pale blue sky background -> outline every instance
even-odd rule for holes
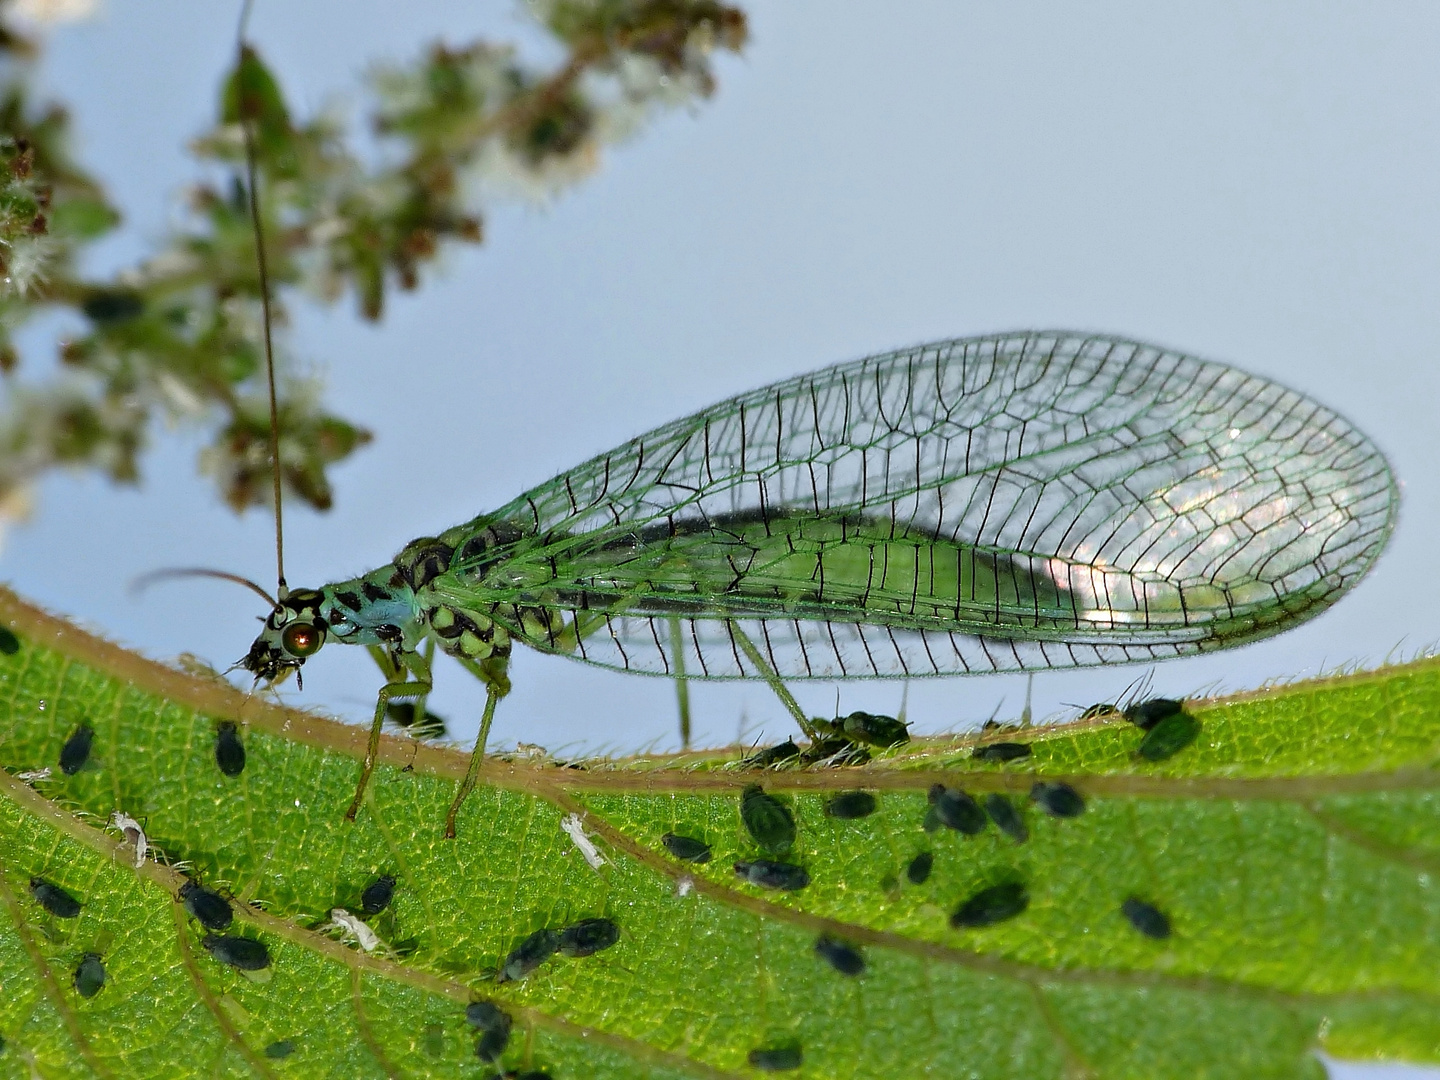
[[[439,531],[648,428],[741,390],[822,365],[924,340],[1025,327],[1095,328],[1153,340],[1283,381],[1337,408],[1380,443],[1403,482],[1401,527],[1376,572],[1334,610],[1293,633],[1235,652],[1153,668],[1155,690],[1177,695],[1412,653],[1440,639],[1432,552],[1440,521],[1440,426],[1436,420],[1440,315],[1440,8],[1428,2],[1294,3],[1096,4],[812,3],[750,2],[753,42],[743,59],[721,59],[716,100],[667,118],[612,155],[602,173],[546,208],[494,209],[486,246],[449,258],[444,278],[395,303],[383,327],[360,326],[346,308],[299,320],[297,351],[327,369],[333,405],[376,431],[378,441],[336,472],[337,509],[327,516],[292,512],[287,557],[292,584],[318,584],[373,568],[412,536]],[[10,535],[0,570],[22,592],[160,657],[190,650],[223,667],[245,652],[261,612],[247,592],[204,583],[166,586],[136,601],[125,583],[153,567],[205,563],[272,580],[270,520],[255,513],[238,524],[194,474],[194,440],[161,434],[140,491],[57,475],[43,484],[36,521]],[[212,117],[218,75],[231,57],[235,4],[195,0],[112,1],[95,21],[52,33],[44,76],[74,107],[81,156],[107,180],[128,224],[101,252],[106,266],[127,262],[161,231],[191,170],[181,149]],[[411,56],[425,41],[526,32],[507,3],[259,2],[252,33],[301,112],[356,86],[369,60]],[[522,654],[497,721],[498,742],[628,750],[675,739],[668,685]],[[992,677],[913,685],[909,712],[920,730],[962,728],[1021,708],[1023,679]],[[695,688],[701,740],[786,736],[787,722],[763,686]],[[358,651],[330,647],[307,666],[305,702],[356,717],[369,712],[378,677]],[[1113,698],[1145,668],[1043,674],[1034,683],[1037,713]],[[462,671],[445,666],[433,705],[472,733],[480,696]],[[841,705],[895,711],[899,684],[845,686]],[[817,713],[835,704],[829,686],[801,690]],[[1423,1075],[1338,1066],[1341,1078]]]

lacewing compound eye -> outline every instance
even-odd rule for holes
[[[378,877],[365,888],[361,896],[361,909],[364,914],[373,916],[382,912],[390,904],[394,894],[396,879],[393,875],[386,874]]]
[[[498,981],[513,981],[525,978],[534,971],[558,949],[560,941],[560,932],[552,929],[542,929],[533,933],[518,945],[508,956],[499,974]]]
[[[59,759],[60,770],[67,776],[76,774],[85,766],[89,759],[95,734],[94,730],[87,724],[82,723],[76,727],[62,748]]]
[[[753,1049],[748,1053],[747,1059],[751,1067],[759,1070],[776,1072],[794,1070],[800,1068],[803,1062],[802,1049],[798,1046]]]
[[[476,1047],[476,1056],[483,1061],[493,1063],[499,1060],[507,1046],[511,1035],[512,1017],[490,1001],[470,1002],[466,1010],[466,1021],[480,1032]]]
[[[286,627],[282,634],[282,645],[293,657],[306,658],[317,652],[323,644],[324,637],[317,627],[307,622],[295,622]]]
[[[1049,815],[1060,818],[1073,818],[1083,813],[1085,809],[1083,797],[1069,784],[1062,782],[1042,782],[1034,783],[1030,792],[1030,799]]]
[[[757,844],[766,852],[776,854],[785,854],[792,848],[796,835],[796,826],[789,808],[773,796],[769,795],[758,785],[749,785],[743,791],[741,801],[741,817],[748,831]]]
[[[866,969],[866,963],[862,954],[850,944],[827,934],[819,936],[814,947],[815,953],[824,960],[836,971],[843,975],[852,977],[860,974]]]
[[[1201,723],[1184,711],[1170,714],[1159,721],[1147,730],[1136,751],[1141,758],[1153,762],[1164,761],[1178,753],[1195,741],[1201,730]]]
[[[987,888],[973,895],[959,906],[950,918],[950,925],[954,928],[976,928],[988,926],[1016,917],[1027,909],[1029,901],[1027,889],[1022,883],[1009,882]]]
[[[712,856],[710,846],[702,840],[672,833],[666,833],[661,838],[661,842],[672,856],[678,859],[698,864],[708,863]]]
[[[219,935],[207,934],[202,940],[201,944],[217,961],[241,970],[250,971],[265,970],[270,964],[270,958],[267,947],[259,940],[241,936]]]
[[[941,825],[968,835],[976,835],[986,827],[986,816],[976,801],[964,791],[947,789],[943,784],[935,784],[929,789],[928,796],[935,818]]]
[[[906,869],[906,878],[913,885],[923,885],[928,879],[933,869],[934,855],[930,852],[922,852],[913,857]]]
[[[1029,757],[1032,751],[1030,744],[1011,742],[998,742],[978,747],[972,753],[972,758],[981,761],[1002,763]]]
[[[221,721],[217,728],[214,755],[217,766],[223,775],[234,778],[244,771],[246,763],[246,752],[235,721]]]
[[[1016,807],[1004,794],[993,793],[986,796],[984,804],[987,814],[999,829],[1017,843],[1024,843],[1029,839],[1028,828]]]
[[[840,820],[853,820],[866,817],[874,813],[878,804],[875,795],[864,791],[841,792],[827,801],[825,808],[825,815]]]
[[[748,862],[743,861],[734,863],[734,872],[752,884],[764,888],[788,891],[794,891],[805,888],[810,882],[810,876],[803,867],[793,864],[768,860],[756,860]]]
[[[102,959],[98,953],[86,952],[74,972],[73,985],[82,998],[92,998],[105,986],[106,974]]]
[[[58,918],[70,919],[78,917],[81,910],[81,903],[62,887],[37,877],[30,879],[29,887],[34,899],[51,914]]]
[[[1135,897],[1129,897],[1121,904],[1121,912],[1134,928],[1142,934],[1153,939],[1162,940],[1169,938],[1172,931],[1169,918],[1156,907]]]
[[[560,934],[557,949],[563,955],[576,958],[589,956],[609,948],[618,942],[620,935],[620,927],[608,918],[592,918],[583,920],[565,928]]]
[[[233,912],[229,901],[218,893],[204,887],[193,881],[186,881],[179,890],[179,896],[188,913],[209,930],[217,931],[226,929],[232,924]]]

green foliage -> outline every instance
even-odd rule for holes
[[[1029,742],[1033,755],[1006,763],[973,758],[974,739],[920,740],[879,753],[867,766],[740,768],[735,753],[583,763],[489,760],[453,843],[440,830],[464,755],[404,739],[387,739],[365,811],[354,826],[343,822],[364,734],[139,659],[0,594],[0,617],[21,642],[0,668],[0,1075],[205,1075],[494,1076],[478,1059],[465,1005],[490,1000],[514,1019],[502,1067],[544,1069],[554,1078],[752,1076],[751,1051],[802,1055],[798,1077],[1320,1077],[1314,1047],[1342,1056],[1440,1061],[1437,749],[1440,666],[1431,661],[1189,706],[1202,728],[1195,743],[1157,764],[1136,755],[1143,733],[1112,712],[1069,727],[1001,731],[985,739]],[[768,890],[738,880],[732,865],[763,856],[741,816],[741,792],[758,778],[795,819],[796,837],[787,859],[806,868],[812,883],[797,891]],[[187,872],[237,897],[234,932],[265,942],[273,963],[257,978],[218,963],[174,897]],[[1007,792],[1030,830],[1022,845],[989,826],[976,836],[922,826],[935,782],[982,797]],[[522,939],[596,917],[615,921],[620,942],[590,957],[551,956],[524,980],[498,983],[494,975]],[[398,878],[393,904],[369,923],[385,944],[369,955],[325,929],[336,906],[358,911],[364,885],[385,872]],[[966,899],[1005,883],[1024,884],[1026,910],[990,925],[952,929],[951,916]],[[53,765],[79,723],[96,730],[89,766],[74,775],[22,781],[20,773]],[[1087,804],[1076,818],[1048,817],[1026,800],[1037,778],[1072,783]],[[240,721],[248,764],[232,779],[215,767],[215,736],[222,717]],[[84,903],[78,919],[55,919],[29,897],[31,876],[52,880]],[[1133,896],[1165,913],[1174,929],[1165,941],[1142,935],[1119,910]],[[153,851],[137,870],[132,847],[104,825],[117,808],[143,822]],[[815,953],[822,934],[862,952],[865,972],[848,978]],[[825,812],[837,791],[875,792],[877,812],[848,820]],[[670,833],[706,840],[715,856],[701,865],[672,858],[660,838]],[[578,812],[607,862],[592,869],[561,825]],[[82,999],[73,977],[88,952],[104,961],[104,987]],[[934,871],[918,886],[904,872],[917,852],[934,852]]]
[[[550,194],[596,168],[601,147],[630,133],[652,110],[690,102],[715,88],[709,58],[715,48],[738,50],[746,39],[743,13],[703,0],[616,0],[536,6],[566,55],[553,70],[525,63],[509,48],[484,41],[456,47],[437,44],[410,64],[377,67],[369,123],[383,144],[374,162],[360,157],[339,117],[295,118],[277,77],[251,48],[222,82],[216,126],[191,144],[199,165],[227,179],[195,184],[186,195],[187,219],[159,251],[108,281],[88,281],[75,270],[84,246],[119,222],[100,185],[68,156],[68,117],[55,105],[37,111],[28,100],[34,45],[0,27],[0,372],[22,370],[13,332],[42,310],[69,309],[85,327],[60,347],[62,370],[52,381],[26,384],[13,375],[0,421],[0,508],[57,464],[98,469],[116,481],[135,482],[149,431],[157,418],[210,431],[200,463],[235,510],[269,501],[268,408],[263,386],[260,285],[244,175],[243,117],[253,128],[276,320],[285,322],[284,296],[299,292],[328,303],[352,293],[364,318],[380,319],[390,288],[413,289],[447,243],[481,243],[483,196]],[[369,440],[369,432],[323,409],[317,384],[288,364],[281,349],[280,458],[286,492],[322,510],[332,502],[327,468]]]

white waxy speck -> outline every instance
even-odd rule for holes
[[[587,863],[593,868],[597,870],[607,862],[584,831],[581,816],[573,813],[565,816],[561,822],[561,828],[569,836],[581,853]]]
[[[142,866],[145,860],[148,847],[148,841],[144,830],[136,820],[123,812],[118,810],[112,813],[111,825],[123,833],[127,842],[131,843],[134,847],[134,865],[137,869]]]
[[[17,774],[17,778],[23,782],[28,784],[32,784],[50,779],[53,771],[49,766],[34,770],[23,771]]]
[[[381,942],[377,934],[358,917],[350,913],[345,908],[334,908],[330,913],[333,928],[341,930],[346,939],[354,939],[362,950],[367,953],[372,952],[380,946]]]
[[[1237,438],[1241,435],[1240,429],[1236,428],[1230,428],[1229,431],[1229,436],[1232,440]]]
[[[689,875],[681,875],[676,881],[675,895],[682,898],[691,894],[694,888],[694,879]]]

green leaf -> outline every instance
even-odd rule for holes
[[[443,815],[467,760],[457,751],[390,737],[359,822],[344,822],[365,733],[143,660],[0,593],[0,621],[19,637],[19,650],[0,653],[0,1065],[5,1075],[495,1076],[477,1057],[466,1004],[490,1000],[514,1020],[502,1069],[541,1069],[553,1077],[753,1077],[750,1052],[802,1053],[798,1077],[1321,1077],[1316,1048],[1344,1057],[1440,1062],[1440,800],[1436,793],[1440,663],[1427,661],[1188,706],[1202,727],[1196,742],[1159,764],[1137,757],[1142,732],[1112,714],[1062,728],[1005,731],[986,739],[1029,742],[1033,754],[1004,764],[973,759],[974,737],[918,740],[846,769],[740,769],[735,752],[582,764],[489,759],[455,841],[442,840]],[[811,884],[796,891],[766,890],[738,879],[733,864],[764,858],[740,818],[740,792],[756,781],[790,808],[798,834],[786,859],[807,869]],[[259,979],[218,963],[175,895],[187,872],[236,899],[234,933],[264,941],[272,963]],[[976,795],[1008,794],[1030,831],[1022,845],[990,826],[975,836],[923,827],[933,783]],[[520,981],[495,981],[509,953],[531,934],[601,917],[620,926],[619,943],[589,956],[552,955]],[[358,912],[364,886],[387,872],[398,879],[392,905],[368,923],[385,943],[370,955],[322,930],[336,906]],[[1024,911],[991,925],[955,930],[950,915],[985,888],[1023,885]],[[1074,786],[1087,803],[1079,817],[1052,818],[1026,798],[1040,778]],[[27,883],[38,875],[82,901],[79,918],[57,919],[33,900]],[[214,763],[220,720],[239,722],[247,767],[232,779]],[[82,722],[96,731],[89,764],[71,777],[56,769],[62,747]],[[1162,941],[1141,934],[1120,912],[1132,897],[1167,915],[1174,933]],[[877,812],[854,820],[825,813],[834,794],[859,788],[878,795]],[[866,970],[847,978],[814,951],[821,935],[859,950]],[[153,851],[137,870],[132,846],[106,824],[117,809],[142,822]],[[700,865],[675,859],[660,840],[667,832],[705,840],[714,858]],[[607,862],[592,869],[561,825],[576,812]],[[87,952],[102,958],[105,985],[86,999],[73,978]],[[934,871],[918,886],[904,872],[918,852],[933,852]],[[19,776],[49,766],[49,780]]]

